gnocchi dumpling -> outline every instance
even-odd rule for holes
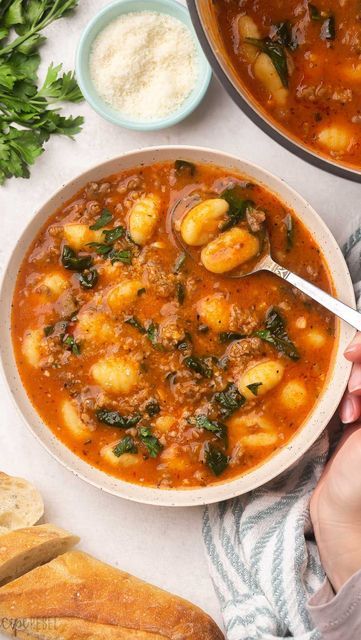
[[[97,344],[107,342],[114,340],[114,327],[104,313],[93,311],[89,309],[79,313],[77,325],[74,334],[76,339]]]
[[[323,347],[326,343],[326,336],[323,331],[318,330],[314,329],[309,331],[306,333],[305,338],[309,346],[310,346],[317,349]]]
[[[275,102],[279,106],[284,106],[288,97],[288,89],[283,86],[281,79],[270,57],[265,53],[260,53],[256,59],[253,66],[254,75],[264,86],[271,94]]]
[[[81,419],[79,414],[79,410],[74,402],[70,400],[64,400],[61,407],[61,411],[63,422],[65,426],[72,434],[76,439],[86,439],[91,435],[92,431]]]
[[[265,360],[249,368],[237,381],[237,386],[241,394],[248,400],[254,399],[257,396],[262,396],[275,387],[280,383],[284,374],[285,367],[280,360]]]
[[[235,227],[221,234],[202,249],[201,256],[202,263],[207,270],[213,273],[221,274],[232,270],[256,256],[260,250],[260,243],[258,238],[245,229]]]
[[[138,292],[144,287],[140,280],[135,279],[133,280],[124,280],[111,289],[107,297],[107,302],[109,306],[114,313],[118,313],[123,311],[129,307],[138,297]]]
[[[43,355],[42,342],[44,335],[42,329],[30,329],[25,332],[22,343],[22,352],[24,356],[30,365],[34,367],[39,367],[40,362]]]
[[[225,199],[219,198],[212,198],[204,201],[194,207],[186,214],[181,223],[180,229],[181,235],[185,243],[191,246],[200,246],[205,244],[210,241],[217,231],[221,220],[225,215],[229,209],[229,205]]]
[[[66,277],[64,277],[61,273],[55,272],[47,273],[37,286],[37,291],[39,291],[41,295],[55,299],[59,297],[69,286],[69,283]]]
[[[249,63],[253,63],[259,53],[259,49],[255,46],[244,41],[248,38],[260,39],[261,35],[257,26],[253,19],[249,16],[245,15],[239,17],[238,24],[238,30],[240,38],[240,51]]]
[[[308,395],[307,390],[303,381],[297,379],[293,379],[286,383],[283,388],[280,395],[281,401],[286,408],[291,409],[298,409],[307,403]]]
[[[77,251],[86,248],[87,243],[96,242],[102,242],[104,239],[103,233],[103,229],[99,230],[91,230],[86,224],[74,223],[69,223],[64,225],[64,238],[67,244],[73,249]]]
[[[260,416],[255,413],[247,415],[232,418],[230,424],[230,437],[234,445],[235,443],[240,444],[244,447],[250,447],[255,448],[275,445],[278,440],[278,437],[276,429],[272,421],[264,416]]]
[[[229,331],[231,315],[231,307],[225,298],[221,293],[216,293],[203,298],[197,302],[196,310],[202,322],[215,331]]]
[[[160,416],[156,419],[155,424],[155,426],[156,430],[162,433],[166,433],[172,429],[176,424],[177,423],[177,419],[173,416],[169,415],[163,415],[165,416]]]
[[[178,444],[173,444],[164,449],[161,455],[161,459],[166,465],[170,469],[176,471],[181,471],[186,469],[189,464],[189,457],[183,454],[182,453],[180,448]]]
[[[132,239],[136,244],[143,246],[150,240],[156,228],[160,215],[160,199],[155,195],[151,194],[139,199],[134,204],[129,215],[129,232]]]
[[[107,392],[117,394],[127,394],[139,383],[139,367],[138,363],[128,357],[122,357],[118,356],[116,357],[104,358],[97,361],[91,368],[91,375],[95,382]]]
[[[321,130],[318,134],[318,140],[321,145],[325,147],[330,151],[339,153],[346,152],[352,144],[352,135],[350,131],[345,127],[336,124],[325,128]]]
[[[101,457],[109,464],[112,466],[116,466],[129,467],[139,464],[140,460],[139,454],[131,453],[125,453],[119,456],[114,453],[114,449],[119,442],[119,440],[103,447],[100,452]]]

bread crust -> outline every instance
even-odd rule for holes
[[[0,586],[9,580],[14,579],[42,564],[48,562],[60,554],[64,553],[80,541],[78,537],[52,524],[44,524],[10,531],[0,536]]]
[[[88,638],[111,640],[165,640],[224,640],[224,636],[211,618],[197,607],[186,601],[101,562],[82,552],[71,551],[34,570],[0,589],[0,619],[14,618],[14,612],[17,619],[55,619],[59,625],[65,625],[64,632],[54,636],[54,630],[48,635],[46,629],[43,635],[34,636],[24,635],[23,638],[78,640]],[[96,625],[90,635],[85,635],[90,631],[89,624]],[[119,632],[111,628],[107,629],[103,625],[116,627]],[[78,635],[74,635],[74,628],[78,625]],[[17,637],[21,638],[22,630],[17,630]],[[10,630],[2,629],[13,636]],[[103,627],[99,636],[99,627]]]

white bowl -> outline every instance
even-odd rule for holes
[[[326,426],[336,410],[346,386],[351,366],[343,357],[343,351],[355,333],[351,327],[337,320],[337,334],[338,342],[327,386],[304,425],[289,442],[261,465],[234,479],[209,486],[186,489],[159,489],[129,483],[100,471],[75,455],[61,442],[43,422],[33,407],[22,384],[15,361],[11,337],[11,306],[15,282],[20,265],[30,244],[49,216],[89,181],[95,181],[125,169],[145,164],[182,158],[197,163],[208,163],[236,171],[261,184],[294,210],[309,230],[322,250],[333,278],[335,294],[344,302],[351,306],[355,305],[354,293],[349,273],[340,249],[328,228],[308,203],[282,181],[261,168],[227,154],[209,149],[186,146],[165,146],[134,151],[98,165],[82,174],[56,192],[36,214],[19,239],[4,273],[0,293],[0,307],[2,311],[0,354],[4,374],[15,402],[27,426],[49,452],[68,469],[84,480],[105,491],[137,502],[167,506],[190,506],[211,503],[235,497],[268,482],[293,464],[314,442]]]

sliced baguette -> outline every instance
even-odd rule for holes
[[[79,542],[79,538],[51,524],[44,524],[5,533],[0,538],[0,586],[53,559],[59,555],[64,553],[70,549]]]
[[[9,476],[0,471],[0,522],[1,532],[4,533],[4,529],[8,530],[12,530],[31,526],[38,522],[44,513],[44,506],[42,498],[38,490],[29,482],[21,478]]]
[[[222,633],[210,617],[197,607],[186,601],[101,562],[81,552],[71,551],[7,584],[0,589],[0,630],[19,638],[36,638],[40,640],[78,640],[82,639],[109,640],[224,640]],[[32,631],[29,627],[29,619],[41,619],[46,623],[41,631]],[[18,629],[9,627],[7,620],[16,618]]]

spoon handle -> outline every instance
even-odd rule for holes
[[[273,261],[268,267],[268,269],[283,279],[287,281],[340,318],[359,331],[361,331],[361,313],[360,313],[322,290],[318,287],[290,271],[282,267]]]

